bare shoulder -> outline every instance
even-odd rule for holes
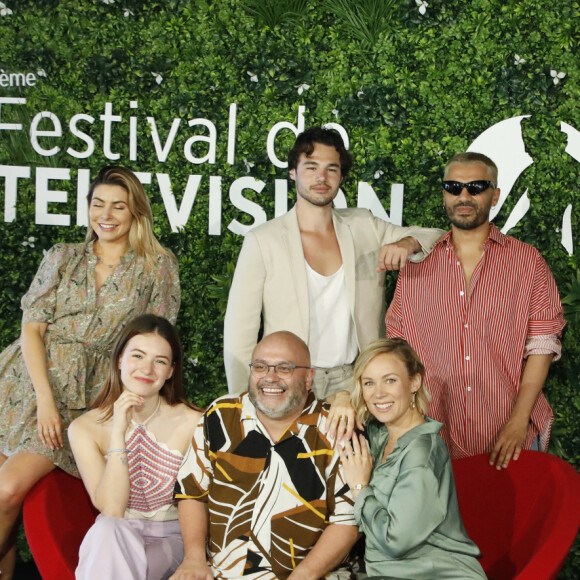
[[[202,415],[200,411],[195,410],[184,404],[179,403],[175,405],[164,405],[160,414],[164,421],[169,421],[171,424],[173,429],[186,429],[190,427],[193,429],[197,424]]]
[[[197,424],[203,413],[191,408],[184,404],[179,404],[172,407],[173,415],[176,420],[191,424]]]
[[[158,440],[162,441],[167,444],[170,448],[179,450],[183,455],[189,446],[197,425],[202,414],[184,404],[178,404],[173,406],[167,406],[162,417],[164,419],[157,432]]]
[[[87,412],[75,419],[70,425],[68,429],[70,435],[74,437],[79,437],[85,435],[92,435],[96,440],[98,433],[99,435],[110,421],[103,422],[101,421],[102,415],[102,411],[99,409],[94,409]]]

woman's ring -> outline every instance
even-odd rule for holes
[[[54,433],[55,431],[55,429],[53,428],[49,428],[48,431],[50,433]]]

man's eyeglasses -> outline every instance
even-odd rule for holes
[[[249,363],[249,365],[252,374],[257,378],[265,377],[268,373],[270,368],[273,368],[277,376],[282,379],[290,378],[296,368],[310,369],[312,367],[295,365],[288,362],[279,363],[275,365],[270,365],[261,362]]]
[[[445,191],[454,196],[459,196],[463,190],[463,188],[466,188],[469,194],[473,196],[480,194],[490,188],[494,188],[497,186],[494,182],[487,180],[476,180],[468,183],[464,183],[456,181],[442,181],[442,186]]]

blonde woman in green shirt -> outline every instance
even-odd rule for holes
[[[480,555],[478,548],[468,537],[461,520],[449,454],[439,433],[442,424],[426,417],[429,395],[423,384],[424,368],[417,355],[404,339],[381,339],[372,343],[359,355],[354,368],[354,385],[351,401],[359,420],[365,424],[370,442],[370,450],[363,435],[356,435],[339,450],[345,476],[355,498],[355,517],[360,529],[366,535],[365,560],[368,577],[421,580],[480,579],[487,578],[476,558]]]

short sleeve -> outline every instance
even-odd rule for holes
[[[528,325],[528,337],[545,335],[553,335],[560,336],[565,324],[562,306],[554,278],[547,264],[538,251],[537,253],[530,305]]]
[[[155,279],[148,309],[149,312],[164,317],[174,324],[176,322],[181,300],[181,292],[177,259],[172,255],[161,255],[158,259],[158,267],[154,273]]]
[[[213,479],[213,467],[209,457],[209,445],[206,435],[206,413],[203,417],[198,424],[195,429],[191,444],[185,456],[177,476],[174,492],[174,499],[178,500],[183,499],[193,499],[207,503],[207,497],[211,483]]]
[[[54,323],[54,315],[56,307],[57,291],[61,282],[63,266],[71,256],[66,244],[57,244],[48,250],[42,261],[30,287],[21,300],[21,307],[23,311],[22,323],[35,322]]]
[[[554,354],[552,361],[553,363],[561,358],[561,343],[555,335],[538,335],[534,336],[531,336],[526,339],[524,354],[524,359],[530,357],[528,356]]]
[[[334,506],[332,512],[329,517],[330,524],[349,525],[355,526],[356,522],[354,516],[354,501],[350,490],[345,480],[341,463],[336,452],[333,458],[333,472],[336,475],[329,480],[333,483],[333,489],[329,489],[328,493],[333,495]]]

